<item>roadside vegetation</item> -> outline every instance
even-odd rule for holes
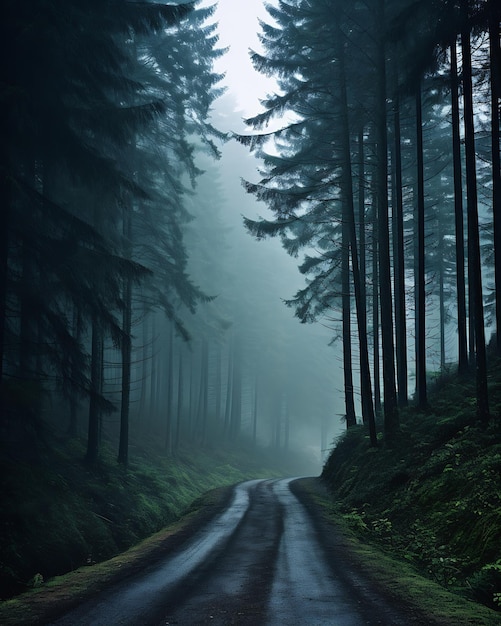
[[[104,444],[101,458],[94,466],[84,462],[85,441],[77,438],[63,440],[47,439],[36,455],[24,460],[21,450],[18,459],[4,457],[0,462],[0,489],[3,497],[0,512],[0,543],[2,550],[0,561],[0,600],[34,587],[43,586],[48,579],[85,565],[92,565],[115,556],[180,518],[200,495],[212,489],[252,478],[286,475],[292,471],[285,458],[275,452],[258,451],[250,444],[219,444],[213,447],[183,447],[175,458],[166,456],[159,445],[149,441],[136,448],[127,469],[117,463],[115,451]]]
[[[438,378],[429,391],[429,411],[420,411],[413,407],[401,411],[401,436],[391,446],[380,441],[377,448],[369,446],[369,434],[364,426],[349,428],[337,443],[324,468],[322,476],[332,494],[336,509],[347,523],[365,540],[377,542],[388,551],[415,565],[419,571],[448,589],[500,611],[501,607],[501,432],[501,361],[495,360],[489,371],[489,385],[493,419],[486,426],[476,422],[475,380],[451,375]]]

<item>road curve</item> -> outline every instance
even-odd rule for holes
[[[365,625],[402,626],[410,623],[407,617],[391,606],[359,576],[349,561],[326,551],[309,513],[290,489],[292,479],[248,481],[235,487],[233,498],[228,508],[200,531],[188,542],[161,562],[134,579],[126,580],[53,622],[53,626],[152,626],[212,624],[223,626],[231,624],[251,624],[255,626],[308,625],[354,626]]]

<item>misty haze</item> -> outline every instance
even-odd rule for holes
[[[7,0],[2,9],[0,207],[0,621],[1,625],[142,626],[214,624],[371,626],[501,624],[501,6],[498,0],[364,0],[201,0],[172,2],[115,0]]]

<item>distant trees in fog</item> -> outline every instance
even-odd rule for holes
[[[102,415],[115,408],[106,396],[105,361],[110,342],[121,351],[122,376],[120,462],[127,463],[132,322],[140,309],[146,315],[161,308],[180,334],[187,334],[177,312],[180,302],[191,311],[207,296],[192,283],[186,271],[187,257],[182,228],[190,218],[185,206],[186,195],[197,176],[194,142],[217,155],[216,141],[222,137],[207,121],[209,109],[218,92],[218,78],[211,66],[218,54],[213,26],[204,25],[212,11],[179,6],[114,1],[92,2],[50,0],[46,2],[7,3],[3,10],[1,33],[3,53],[1,97],[2,151],[0,164],[1,230],[0,334],[1,342],[2,424],[9,440],[40,426],[41,412],[54,410],[47,401],[47,394],[69,398],[69,431],[76,432],[79,401],[89,402],[87,460],[97,460]]]
[[[118,462],[127,465],[130,445],[141,434],[156,442],[163,453],[177,455],[184,442],[216,446],[223,438],[234,443],[244,431],[250,440],[285,449],[302,424],[314,423],[320,441],[320,418],[333,408],[324,399],[333,397],[326,366],[311,347],[290,340],[288,322],[277,322],[276,307],[282,307],[275,268],[249,264],[248,252],[228,228],[224,211],[239,211],[221,190],[222,175],[213,167],[226,136],[213,126],[208,113],[222,90],[212,64],[220,56],[211,9],[112,0],[101,2],[49,0],[45,2],[6,3],[0,33],[3,56],[0,106],[2,130],[0,167],[1,225],[0,303],[1,423],[3,444],[11,452],[42,442],[47,426],[59,434],[85,436],[87,462],[98,460],[104,436],[117,444]]]

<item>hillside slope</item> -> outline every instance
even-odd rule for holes
[[[211,489],[253,478],[287,475],[291,470],[286,456],[268,451],[258,451],[251,445],[192,446],[181,449],[175,458],[166,456],[151,442],[143,442],[143,448],[136,448],[127,469],[117,464],[114,450],[104,445],[99,462],[92,467],[84,463],[85,443],[80,439],[49,440],[28,458],[0,455],[0,491],[2,499],[0,510],[0,600],[41,584],[49,578],[75,569],[81,565],[97,563],[115,556],[178,519],[198,496]]]
[[[325,465],[322,476],[332,494],[336,507],[365,540],[376,541],[392,552],[417,566],[421,572],[448,588],[497,610],[501,608],[501,397],[501,369],[498,362],[490,371],[491,412],[493,417],[487,429],[475,423],[474,387],[472,381],[461,381],[453,376],[436,383],[430,394],[430,410],[425,414],[409,408],[401,413],[401,438],[392,449],[380,442],[378,449],[370,448],[368,434],[363,426],[352,429],[341,438]]]

